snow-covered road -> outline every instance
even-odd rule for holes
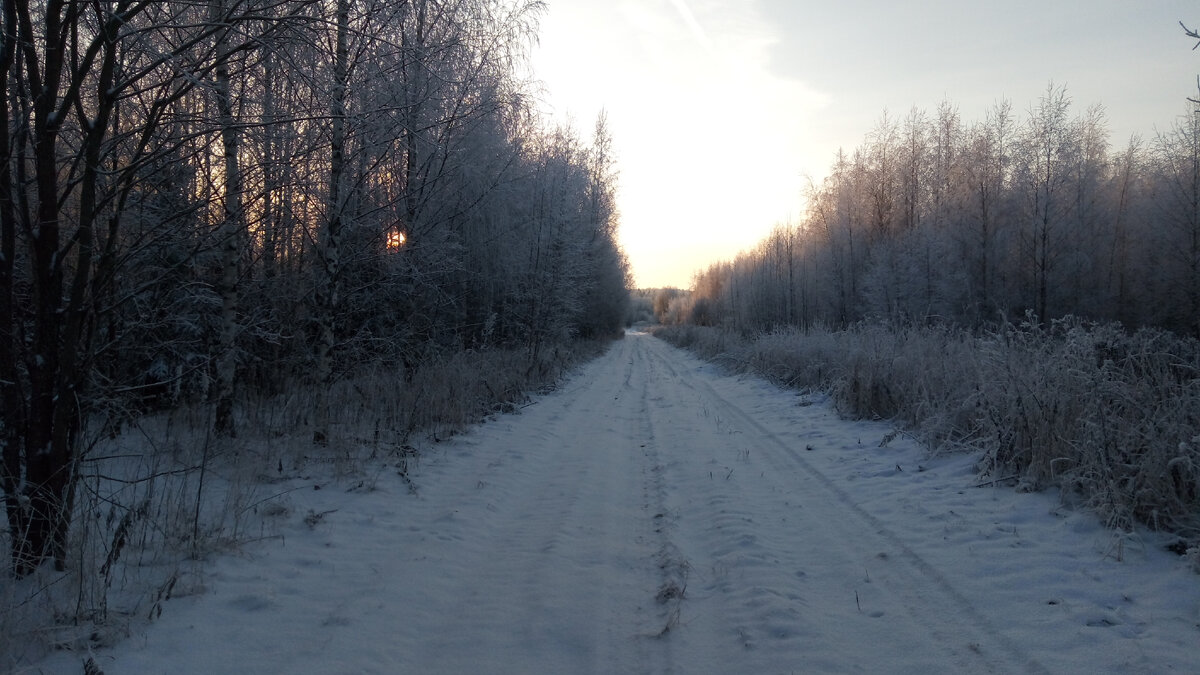
[[[825,402],[785,392],[753,378],[733,378],[647,335],[633,332],[551,394],[428,451],[414,472],[416,495],[391,470],[378,474],[371,492],[346,492],[347,484],[295,492],[282,536],[215,563],[204,575],[205,592],[166,603],[161,618],[95,660],[108,673],[701,673],[1194,672],[1200,641],[1200,578],[1146,537],[1115,540],[1086,515],[1066,510],[1051,495],[1018,495],[1008,489],[976,488],[969,457],[931,458],[883,423],[842,422]],[[47,669],[77,672],[79,661],[65,656],[47,662]],[[308,512],[325,515],[311,527],[302,521]]]

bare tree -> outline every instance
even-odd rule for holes
[[[971,299],[971,314],[975,320],[992,315],[998,305],[999,289],[996,270],[1001,265],[999,231],[1006,221],[1004,213],[1009,207],[1007,197],[1010,187],[1013,125],[1010,102],[1002,101],[990,109],[984,122],[975,125],[970,133],[964,166],[965,213],[959,236],[967,265]]]
[[[1158,195],[1156,202],[1163,223],[1157,243],[1162,253],[1166,300],[1163,319],[1178,328],[1200,335],[1200,113],[1190,112],[1178,119],[1171,129],[1157,136],[1155,143]]]
[[[1022,224],[1020,243],[1021,264],[1029,284],[1030,306],[1043,320],[1051,314],[1051,290],[1058,284],[1071,235],[1067,225],[1072,205],[1070,190],[1071,177],[1069,164],[1079,151],[1078,128],[1071,124],[1068,115],[1071,102],[1064,89],[1051,84],[1036,106],[1031,108],[1020,142],[1020,161],[1017,172],[1022,198]]]
[[[2,52],[10,85],[3,88],[8,154],[2,213],[5,246],[12,240],[14,253],[5,255],[0,281],[4,352],[21,356],[5,363],[4,458],[3,486],[13,541],[13,570],[25,575],[48,557],[62,565],[71,510],[80,428],[94,400],[87,390],[97,373],[97,326],[130,296],[116,293],[120,270],[131,258],[126,254],[125,215],[144,190],[145,169],[173,153],[176,143],[157,144],[177,104],[237,48],[214,57],[209,40],[236,16],[215,25],[188,3],[161,3],[127,0],[91,3],[50,2],[35,8],[21,0],[4,3],[5,38],[16,50]],[[25,243],[27,253],[18,253],[16,243]]]
[[[346,125],[349,78],[349,60],[350,0],[337,0],[334,24],[333,83],[330,96],[330,153],[328,191],[325,222],[320,231],[319,248],[321,277],[316,287],[317,295],[319,334],[317,342],[316,365],[317,398],[313,441],[324,445],[328,439],[328,403],[325,393],[333,378],[332,358],[336,339],[334,324],[339,310],[341,273],[340,247],[342,242],[343,219],[346,207]]]
[[[497,0],[258,0],[45,2],[5,1],[0,48],[1,115],[0,166],[0,475],[16,573],[26,575],[47,559],[64,559],[82,433],[90,422],[191,398],[215,403],[215,432],[232,435],[239,397],[302,380],[326,386],[348,368],[386,360],[412,370],[423,360],[462,346],[524,345],[535,358],[573,336],[610,334],[624,317],[628,269],[617,242],[611,139],[601,124],[590,148],[570,132],[542,130],[518,69],[535,31],[540,2]],[[316,407],[314,441],[330,438],[328,400]]]
[[[220,333],[216,369],[217,383],[214,431],[218,436],[233,436],[235,432],[233,413],[237,354],[236,350],[239,264],[246,225],[243,207],[243,175],[240,157],[241,132],[235,114],[232,95],[229,59],[232,52],[229,28],[216,32],[215,65],[213,72],[213,87],[223,158],[220,175],[224,178],[220,189],[221,215],[216,231],[219,244],[221,271],[218,281],[218,290],[221,300]],[[225,0],[210,0],[209,20],[213,26],[229,26]]]

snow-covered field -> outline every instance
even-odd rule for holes
[[[196,593],[164,603],[161,616],[115,647],[93,655],[105,673],[964,673],[968,672],[1133,673],[1196,672],[1200,665],[1200,578],[1154,534],[1115,538],[1090,515],[1070,510],[1055,496],[976,485],[972,460],[964,456],[933,458],[885,424],[840,421],[827,403],[748,378],[733,378],[643,333],[631,333],[553,393],[445,443],[426,448],[409,485],[388,466],[368,466],[366,483],[324,480],[289,494],[278,536],[207,566]],[[61,653],[32,672],[80,673],[80,656]]]

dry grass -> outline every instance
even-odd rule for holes
[[[407,375],[372,364],[336,382],[327,399],[337,403],[327,445],[312,444],[313,391],[297,386],[279,396],[246,399],[236,410],[238,437],[218,440],[211,435],[211,406],[184,406],[170,412],[128,420],[123,431],[112,435],[112,425],[98,419],[80,468],[67,571],[57,573],[46,566],[24,580],[0,573],[0,671],[16,670],[54,649],[75,650],[85,659],[89,649],[120,641],[137,622],[152,621],[168,609],[168,599],[201,592],[204,559],[277,534],[279,525],[294,513],[285,483],[310,476],[350,482],[369,490],[375,479],[368,468],[384,464],[400,470],[415,492],[411,471],[419,460],[418,447],[452,435],[494,413],[518,410],[532,391],[552,387],[571,366],[604,350],[605,343],[589,343],[549,351],[533,363],[519,351],[494,350],[451,354],[426,362]],[[0,550],[8,551],[7,532],[0,531]],[[305,520],[315,527],[323,514],[308,514]]]
[[[656,335],[741,369],[752,370],[784,385],[828,392],[842,413],[851,417],[892,419],[921,439],[933,450],[978,452],[983,476],[993,481],[1013,476],[1029,489],[1054,485],[1094,510],[1116,531],[1127,531],[1137,523],[1178,534],[1193,542],[1200,540],[1200,342],[1153,329],[1129,333],[1118,327],[1068,319],[1043,325],[1028,321],[979,335],[942,327],[899,328],[863,324],[847,330],[782,331],[747,339],[714,329],[687,326],[658,329]]]

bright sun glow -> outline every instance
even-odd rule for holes
[[[592,2],[588,0],[556,0],[545,19],[534,61],[535,74],[546,84],[552,111],[587,134],[599,110],[606,111],[619,163],[621,238],[640,286],[689,286],[694,272],[756,244],[774,225],[802,212],[803,137],[807,115],[825,100],[800,82],[781,80],[766,71],[769,26],[742,3],[693,0]],[[722,143],[711,142],[715,129],[725,129]]]
[[[397,251],[403,247],[407,240],[406,235],[400,231],[391,231],[387,237],[387,249],[389,252],[393,252]]]
[[[756,245],[776,224],[804,217],[808,179],[819,186],[840,149],[851,154],[887,109],[894,121],[915,107],[933,114],[942,100],[959,109],[964,128],[983,119],[996,100],[1011,100],[1015,123],[1050,81],[1066,85],[1080,112],[1093,103],[1104,104],[1115,148],[1124,146],[1133,133],[1143,134],[1184,112],[1197,67],[1177,21],[1193,12],[1194,0],[1158,0],[1152,3],[1097,0],[1083,13],[1065,3],[1014,3],[1044,8],[1035,31],[1013,3],[963,3],[952,28],[927,20],[953,5],[945,0],[887,3],[876,0],[842,3],[798,2],[794,0],[551,0],[542,21],[532,70],[545,86],[547,107],[558,121],[572,122],[586,137],[599,111],[605,110],[618,161],[621,239],[640,286],[690,286],[692,273]],[[946,35],[988,25],[986,39],[953,41]],[[889,27],[864,38],[869,25]]]

